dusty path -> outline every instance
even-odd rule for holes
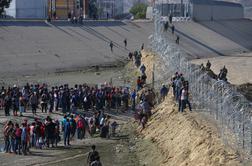
[[[86,165],[87,157],[91,145],[95,144],[100,154],[102,163],[106,166],[117,166],[121,165],[128,166],[138,166],[136,156],[129,151],[129,134],[124,128],[131,118],[130,113],[126,113],[118,114],[111,112],[108,114],[112,116],[111,121],[116,121],[120,124],[116,136],[109,139],[103,139],[97,136],[94,138],[92,138],[88,135],[86,135],[86,139],[82,140],[77,140],[76,138],[71,142],[71,147],[64,148],[61,140],[57,148],[43,148],[42,150],[31,148],[31,154],[27,155],[27,156],[11,154],[2,152],[0,153],[0,157],[1,165],[4,166],[14,165],[17,166],[30,166],[34,165],[41,166],[56,166],[54,165],[65,166],[72,165],[81,166]],[[0,116],[0,128],[2,125],[7,119],[13,119],[13,117],[7,118],[3,115],[3,111],[1,111]],[[28,119],[28,122],[33,120],[30,110],[24,114],[24,118]],[[58,114],[51,114],[51,117],[56,118],[62,118],[62,116]],[[23,118],[17,116],[14,121],[22,121]],[[46,117],[48,114],[40,114],[40,117]],[[3,144],[2,132],[1,135],[1,139],[0,143]]]

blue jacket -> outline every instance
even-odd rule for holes
[[[70,131],[70,122],[67,122],[67,120],[64,124],[64,133],[69,133]]]

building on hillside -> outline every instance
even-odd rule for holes
[[[68,17],[68,13],[71,13],[71,16],[75,16],[77,17],[81,15],[83,15],[85,19],[88,16],[89,0],[48,0],[48,15],[52,17],[56,14],[57,19],[65,19]]]
[[[44,19],[48,17],[49,16],[53,17],[54,13],[58,19],[66,19],[68,15],[69,11],[70,12],[72,16],[78,16],[83,15],[85,19],[88,16],[89,0],[12,0],[10,7],[6,9],[6,14],[7,16],[19,19],[21,18],[24,19]]]
[[[12,0],[12,1],[9,8],[5,9],[6,13],[7,16],[19,19],[42,19],[47,17],[47,0]]]
[[[189,17],[190,15],[190,6],[191,8],[190,0],[156,0],[155,3],[155,8],[156,6],[161,13],[161,15],[166,16],[168,16],[172,14],[175,17]]]
[[[195,20],[199,21],[206,20],[211,20],[232,19],[237,19],[244,18],[244,9],[242,5],[238,3],[229,2],[212,0],[158,0],[156,1],[155,2],[155,6],[161,13],[161,15],[166,16],[172,15],[175,17],[190,17]]]

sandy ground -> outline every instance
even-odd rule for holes
[[[140,161],[144,160],[148,165],[153,166],[158,165],[162,166],[184,165],[210,165],[214,166],[221,165],[240,165],[240,156],[235,151],[228,147],[224,146],[224,145],[219,137],[216,127],[201,117],[201,115],[195,112],[191,113],[187,112],[182,114],[177,111],[177,109],[170,96],[165,101],[154,110],[154,114],[149,123],[146,129],[140,132],[143,136],[143,142],[139,141],[140,150],[143,145],[150,148],[144,149],[139,153],[140,157]],[[154,154],[149,152],[153,149],[156,151]],[[151,144],[151,146],[147,145]]]
[[[57,148],[45,148],[41,150],[32,148],[30,154],[26,156],[10,154],[3,153],[3,136],[1,132],[0,137],[0,155],[1,165],[6,166],[11,165],[20,166],[25,165],[29,166],[30,165],[67,166],[72,164],[81,166],[86,165],[87,156],[91,145],[95,144],[100,154],[102,163],[106,166],[117,166],[121,165],[130,166],[138,166],[138,161],[136,158],[135,154],[130,152],[129,145],[129,133],[124,129],[124,127],[132,117],[129,113],[123,113],[117,114],[113,111],[108,113],[112,117],[111,121],[116,121],[119,125],[116,136],[109,139],[102,139],[97,136],[96,135],[94,139],[87,134],[85,140],[78,140],[74,137],[70,143],[72,147],[64,148],[62,140],[59,144]],[[8,120],[12,120],[16,122],[21,122],[24,118],[31,122],[34,118],[29,110],[23,117],[8,117],[6,118],[3,114],[3,110],[0,113],[0,128]],[[54,113],[49,115],[55,119],[62,119],[62,114],[58,113]],[[43,113],[38,113],[39,114],[35,117],[44,118],[49,114]],[[62,134],[60,138],[63,138]]]
[[[40,73],[25,76],[21,75],[1,76],[0,83],[1,86],[11,86],[15,84],[21,86],[27,83],[27,82],[32,83],[46,83],[49,85],[60,85],[68,83],[68,84],[72,86],[76,84],[81,84],[85,83],[92,84],[102,84],[106,82],[108,83],[112,81],[114,85],[119,86],[117,85],[123,86],[125,81],[123,77],[123,73],[124,73],[123,67],[118,67],[120,68],[101,68],[97,71],[93,68],[88,69],[84,70],[62,71],[62,72]]]
[[[138,161],[136,158],[135,153],[132,153],[129,147],[129,131],[134,128],[127,128],[129,120],[130,120],[132,115],[129,113],[122,114],[124,113],[116,114],[114,111],[110,112],[112,117],[112,121],[115,120],[120,124],[118,129],[117,136],[110,139],[92,138],[89,135],[85,140],[81,141],[74,139],[71,144],[72,144],[71,148],[65,149],[61,141],[58,148],[40,150],[36,149],[32,149],[30,155],[24,157],[12,154],[6,154],[2,152],[0,154],[1,165],[13,165],[17,166],[26,165],[38,165],[61,166],[67,166],[73,164],[75,165],[86,166],[87,155],[90,150],[90,146],[93,144],[97,145],[97,149],[100,153],[102,163],[106,166],[139,166]],[[128,71],[133,69],[125,69],[121,67],[119,68],[101,68],[97,71],[93,69],[89,70],[81,70],[68,72],[52,73],[41,73],[27,77],[17,76],[2,78],[2,82],[1,85],[12,86],[13,84],[22,85],[27,82],[34,83],[47,83],[50,85],[56,85],[68,83],[71,85],[87,83],[92,84],[98,84],[112,81],[114,86],[124,86],[134,80],[130,79],[124,74]],[[4,110],[0,110],[0,129],[6,121],[11,119],[15,121],[20,122],[25,118],[32,122],[34,118],[29,110],[23,117],[4,117]],[[62,114],[54,113],[50,115],[50,116],[56,119],[62,119]],[[0,136],[0,151],[3,150],[3,136],[1,131]],[[44,118],[49,114],[39,113],[37,117]]]
[[[204,67],[206,64],[208,59],[210,61],[212,65],[211,68],[214,72],[218,74],[221,68],[225,65],[228,70],[228,74],[227,75],[228,81],[232,83],[232,84],[239,85],[247,83],[252,83],[252,73],[251,75],[252,69],[252,55],[251,53],[249,54],[245,54],[237,56],[232,57],[224,57],[226,56],[211,58],[205,59],[201,59],[193,60],[192,63],[199,64],[204,63]]]

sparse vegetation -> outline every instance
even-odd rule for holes
[[[130,13],[131,13],[133,14],[135,19],[145,19],[146,17],[147,4],[142,3],[138,3],[136,4],[130,9]]]
[[[9,7],[11,0],[0,0],[0,15],[2,15],[4,11],[4,9]]]

